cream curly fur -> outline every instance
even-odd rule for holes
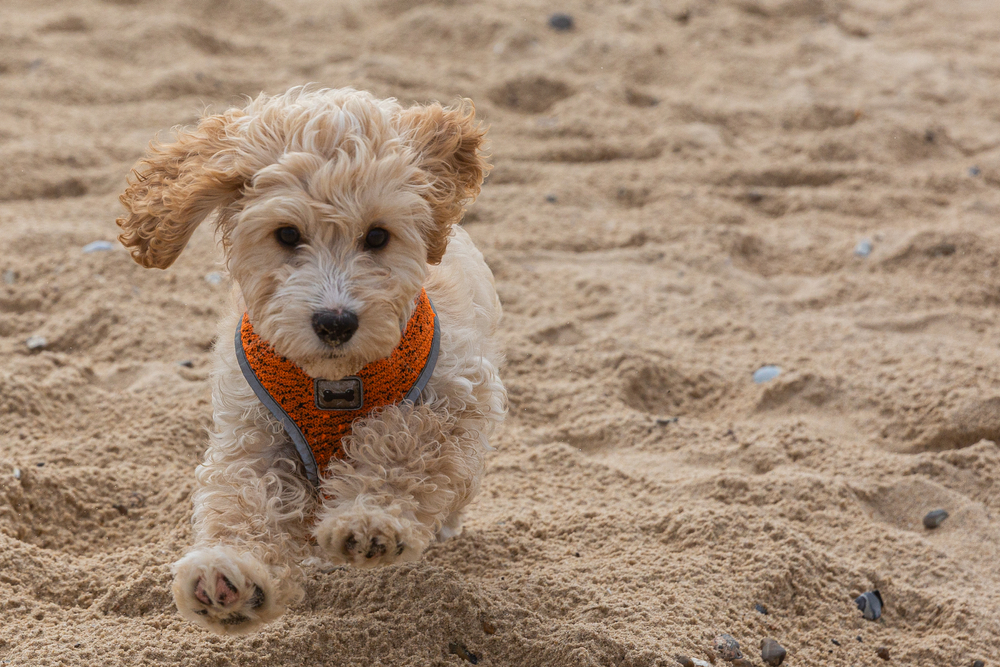
[[[176,259],[198,224],[216,209],[234,289],[231,308],[219,323],[213,385],[214,427],[203,463],[197,469],[193,516],[195,544],[174,566],[173,593],[182,616],[220,634],[247,633],[274,619],[303,597],[302,564],[311,559],[366,568],[417,559],[433,539],[444,539],[461,531],[461,511],[477,493],[491,433],[506,411],[506,393],[496,371],[502,359],[494,338],[501,313],[490,270],[459,223],[464,205],[476,197],[487,166],[480,152],[484,135],[467,100],[454,107],[419,106],[408,109],[359,91],[294,89],[281,96],[258,98],[243,108],[204,118],[195,130],[181,130],[173,142],[152,144],[121,199],[129,213],[119,219],[122,241],[144,266],[166,268]],[[396,347],[421,287],[433,300],[441,328],[440,356],[419,404],[393,406],[355,424],[343,443],[346,456],[329,464],[318,491],[305,477],[297,453],[277,420],[263,407],[242,375],[232,342],[239,318],[248,311],[257,332],[313,376],[337,379],[387,355]],[[316,337],[310,318],[317,309],[349,309],[358,314],[359,328],[349,341],[333,348]],[[373,225],[388,230],[390,241],[382,250],[366,249],[361,240]],[[274,240],[277,228],[295,226],[303,242],[292,250]]]

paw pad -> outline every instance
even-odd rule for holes
[[[359,542],[358,536],[351,534],[344,539],[341,551],[348,560],[362,558],[367,561],[371,561],[380,559],[390,552],[389,540],[382,536],[375,536],[368,539],[362,538],[363,542]],[[406,545],[399,542],[392,551],[395,556],[399,556],[405,551]]]

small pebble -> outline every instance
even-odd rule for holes
[[[890,659],[890,653],[887,647],[882,646],[876,649],[876,653],[882,660],[889,661]]]
[[[548,20],[548,25],[553,29],[559,31],[567,31],[572,29],[574,25],[574,21],[571,15],[563,13],[553,13]]]
[[[36,462],[36,467],[43,467],[45,466],[45,462],[38,462],[37,464]]]
[[[34,350],[44,348],[47,344],[47,339],[43,336],[37,336],[32,336],[27,339],[25,344],[29,350]]]
[[[692,659],[692,661],[696,667],[713,667],[713,665],[706,661],[698,659]]]
[[[839,646],[841,646],[840,642],[836,639],[831,639],[831,641],[834,645]]]
[[[467,650],[465,646],[456,642],[454,642],[449,645],[449,653],[454,654],[472,664],[478,664],[479,657]]]
[[[856,598],[855,602],[859,610],[863,612],[864,618],[871,620],[877,620],[881,616],[884,603],[878,590],[872,590],[864,593]]]
[[[729,634],[724,633],[719,635],[715,638],[713,646],[717,654],[723,659],[730,662],[743,657],[737,640]]]
[[[177,362],[177,365],[187,368],[191,368],[195,367],[193,361],[189,360],[185,360]]]
[[[976,660],[972,662],[972,667],[985,667],[985,665],[984,661],[980,660]]]
[[[12,285],[16,283],[17,277],[17,272],[8,269],[3,272],[3,279],[4,283],[8,285]]]
[[[979,167],[977,166],[973,166],[969,168],[968,172],[971,177],[976,177],[980,175],[981,171]]]
[[[695,664],[693,660],[687,656],[683,655],[676,655],[675,658],[678,663],[683,667],[694,667]]]
[[[97,252],[109,251],[113,249],[114,245],[112,242],[103,240],[98,240],[83,246],[82,251],[87,254]]]
[[[761,658],[767,664],[776,667],[782,663],[787,654],[786,649],[779,644],[776,640],[770,638],[766,638],[761,641]]]
[[[871,253],[873,249],[872,241],[868,239],[863,239],[857,243],[854,249],[854,254],[859,257],[868,257]]]
[[[677,417],[670,418],[656,418],[656,424],[662,426],[677,423],[680,419]]]
[[[949,515],[948,511],[941,509],[934,510],[926,514],[923,519],[923,525],[928,529],[934,529],[940,526]]]
[[[22,471],[18,468],[14,468],[13,471],[13,476],[16,480],[20,480],[22,477]]]
[[[759,603],[758,602],[755,606],[755,610],[761,614],[766,615],[768,615],[768,611],[766,607],[763,605]]]
[[[547,194],[545,197],[545,201],[549,203],[555,203],[558,201],[558,197],[554,194]]]
[[[754,371],[752,378],[754,383],[760,384],[765,383],[777,377],[783,371],[780,367],[772,365],[765,365]]]
[[[482,621],[482,628],[485,634],[492,635],[496,633],[496,628],[493,624],[488,621]]]
[[[205,275],[205,280],[211,285],[215,286],[219,285],[223,282],[223,278],[221,274],[217,272],[213,272]]]
[[[859,636],[856,636],[856,640],[859,642],[863,642],[862,636],[861,635],[857,635]]]
[[[731,662],[733,667],[754,667],[752,662],[745,658],[739,658]]]

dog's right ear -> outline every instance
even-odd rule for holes
[[[119,199],[128,212],[116,221],[123,231],[118,238],[124,246],[130,248],[133,259],[144,267],[166,268],[174,262],[184,248],[196,227],[215,209],[233,202],[240,195],[246,179],[237,172],[230,130],[235,121],[245,113],[234,108],[223,114],[204,117],[194,129],[177,130],[176,140],[170,143],[151,142],[146,155],[133,169],[128,179],[129,186]]]

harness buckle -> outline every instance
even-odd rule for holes
[[[324,410],[357,410],[363,406],[362,380],[355,376],[350,376],[340,380],[332,380],[316,379],[314,383],[315,403],[317,408]]]

